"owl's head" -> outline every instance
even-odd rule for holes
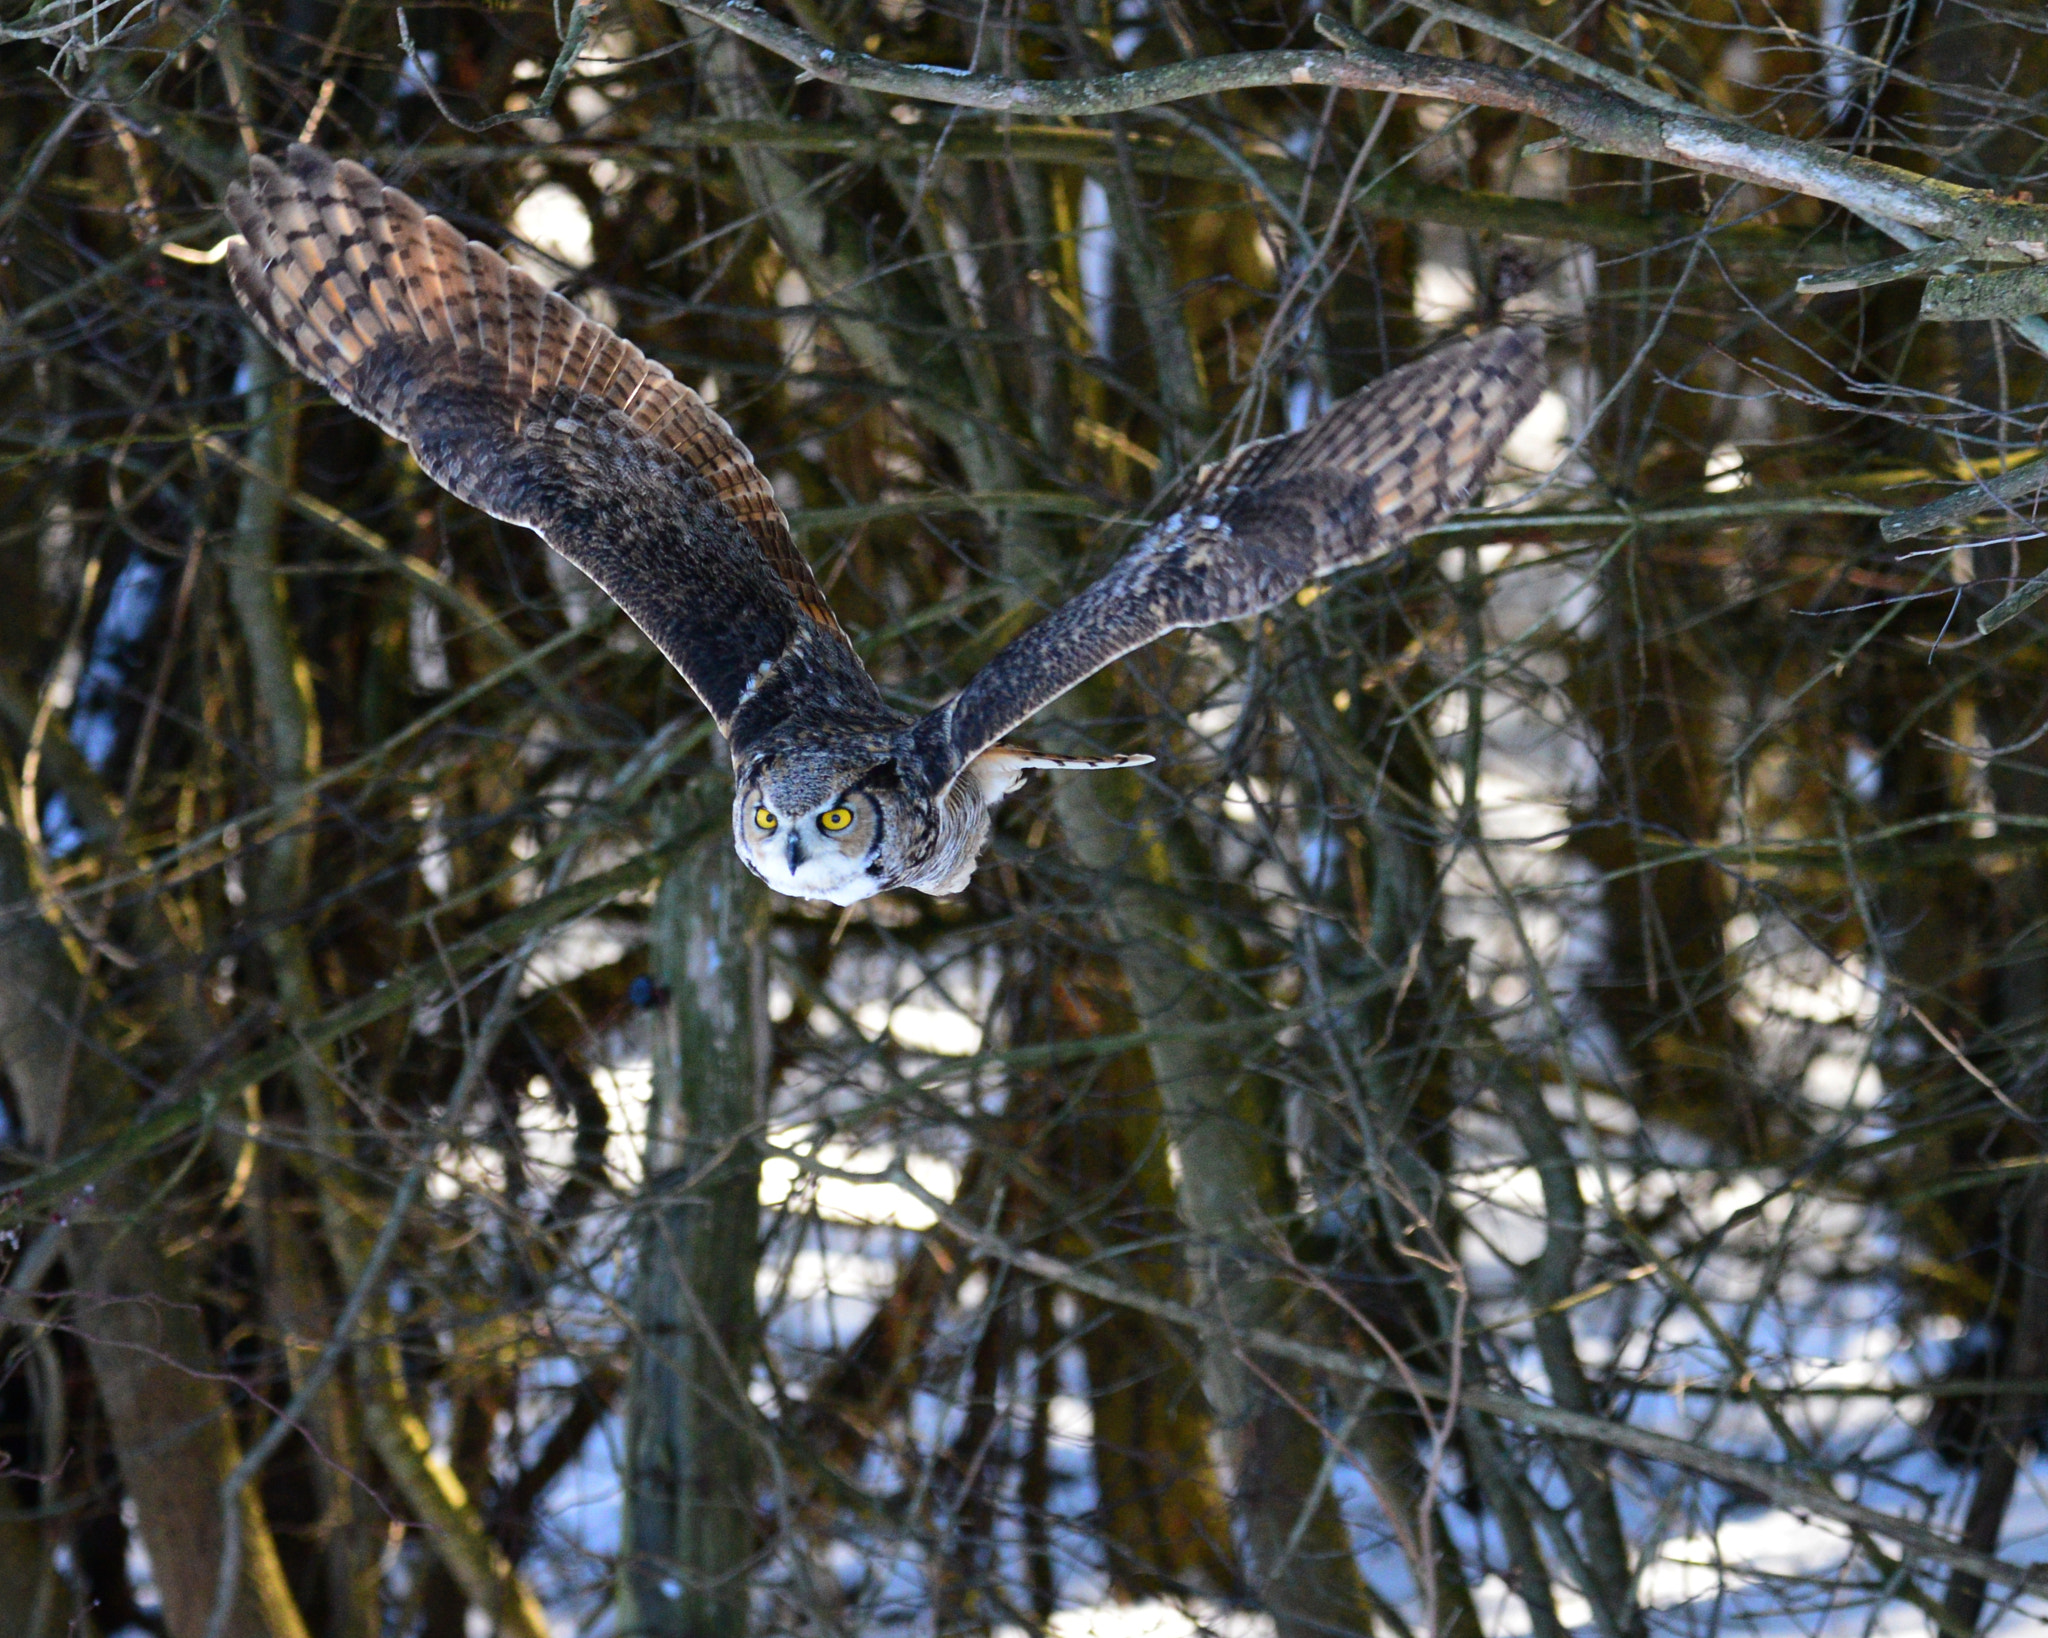
[[[944,896],[965,889],[990,834],[992,810],[1034,768],[1099,769],[1142,765],[1150,756],[1065,757],[998,744],[977,755],[945,788],[932,792],[903,740],[854,743],[828,750],[790,749],[754,756],[737,769],[734,817],[735,846],[743,863],[772,888],[787,895],[848,905],[900,886]]]
[[[844,751],[791,750],[755,759],[738,772],[733,818],[735,845],[742,862],[776,892],[847,906],[900,884],[916,859],[929,853],[933,802],[906,789],[893,757],[848,756]]]

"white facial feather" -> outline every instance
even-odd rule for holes
[[[836,798],[802,814],[782,812],[764,795],[743,793],[734,814],[736,848],[742,861],[777,893],[845,906],[875,895],[888,885],[875,847],[877,819],[866,797]]]

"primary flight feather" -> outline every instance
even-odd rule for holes
[[[226,202],[238,231],[226,254],[236,296],[254,324],[297,369],[408,446],[430,477],[495,517],[528,526],[599,583],[674,664],[726,734],[735,770],[734,842],[744,863],[777,891],[845,905],[898,886],[945,894],[965,887],[989,833],[991,809],[1033,767],[1103,768],[1150,758],[1060,758],[1003,744],[1003,736],[1096,671],[1169,631],[1256,614],[1321,576],[1384,554],[1468,502],[1543,386],[1543,338],[1532,326],[1496,329],[1440,349],[1343,401],[1302,431],[1240,447],[1211,470],[1093,586],[998,653],[949,703],[919,720],[890,709],[851,647],[795,543],[771,488],[727,423],[659,363],[357,165],[296,145],[279,165],[259,157]]]

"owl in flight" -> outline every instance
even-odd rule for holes
[[[952,894],[970,880],[996,805],[1031,768],[1117,768],[1150,757],[1067,758],[1009,746],[1003,737],[1096,671],[1168,632],[1252,615],[1286,599],[1313,579],[1384,554],[1465,504],[1480,488],[1503,441],[1533,406],[1543,381],[1543,338],[1533,327],[1499,328],[1442,348],[1350,397],[1298,432],[1243,445],[1193,479],[1177,505],[1087,590],[1004,648],[948,703],[917,720],[891,709],[866,671],[796,547],[771,487],[726,423],[660,363],[357,165],[294,145],[280,166],[258,156],[225,205],[240,234],[226,249],[235,295],[259,331],[301,372],[409,447],[423,470],[464,501],[534,530],[610,595],[682,674],[727,737],[735,773],[734,837],[741,861],[779,893],[846,905],[897,887]]]

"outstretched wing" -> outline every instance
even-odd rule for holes
[[[1174,513],[1146,534],[1097,583],[999,652],[952,701],[918,722],[910,735],[914,758],[933,789],[942,791],[976,755],[1096,671],[1170,631],[1254,614],[1287,598],[1313,579],[1384,554],[1465,504],[1480,488],[1505,438],[1533,407],[1544,381],[1542,334],[1528,326],[1490,330],[1395,371],[1337,405],[1302,431],[1243,446],[1200,476]]]
[[[243,237],[227,248],[235,295],[259,330],[303,373],[410,447],[422,468],[456,495],[498,518],[531,527],[606,590],[677,668],[736,745],[764,728],[790,689],[772,686],[784,670],[830,671],[839,687],[878,698],[795,545],[770,486],[725,422],[665,368],[483,245],[470,241],[359,166],[295,144],[281,166],[254,157],[249,184],[229,189],[226,210]]]

